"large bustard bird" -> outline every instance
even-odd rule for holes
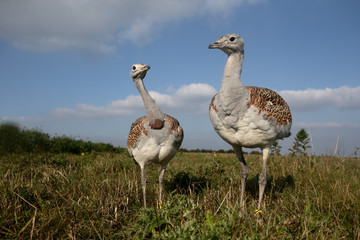
[[[217,40],[209,45],[209,49],[219,49],[226,53],[228,56],[224,71],[220,91],[213,98],[209,107],[209,114],[213,127],[220,137],[232,146],[241,164],[241,186],[240,207],[244,210],[244,196],[246,181],[248,174],[248,168],[242,152],[242,147],[251,148],[261,148],[263,157],[262,171],[259,177],[259,196],[258,209],[260,209],[266,183],[267,163],[271,146],[276,139],[281,139],[290,136],[290,130],[292,122],[292,118],[289,106],[280,95],[269,89],[259,87],[247,86],[243,86],[240,78],[244,56],[244,41],[239,35],[233,34],[229,34],[221,37]]]
[[[146,115],[133,122],[131,126],[127,142],[127,147],[130,154],[139,165],[141,170],[141,182],[143,193],[144,206],[146,207],[146,188],[145,165],[152,163],[156,163],[161,165],[161,168],[159,178],[159,201],[162,201],[162,195],[164,175],[168,164],[180,147],[183,139],[183,130],[178,121],[174,118],[163,113],[147,91],[143,83],[143,80],[150,66],[142,64],[134,64],[131,69],[130,75],[134,83],[140,94],[146,110]]]

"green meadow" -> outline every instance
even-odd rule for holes
[[[239,207],[240,183],[240,166],[235,155],[231,153],[199,152],[179,151],[169,165],[165,178],[164,202],[158,203],[158,180],[159,166],[150,164],[147,168],[147,188],[148,208],[143,207],[139,168],[124,149],[107,147],[88,144],[87,151],[61,151],[53,138],[49,137],[52,142],[46,150],[23,151],[20,146],[12,151],[2,149],[0,157],[0,239],[360,239],[360,159],[319,156],[279,156],[271,155],[268,164],[268,177],[263,211],[259,213],[255,213],[258,197],[258,178],[261,168],[261,154],[249,154],[245,156],[250,169],[246,190],[246,208],[242,214]],[[71,145],[83,146],[86,142],[69,140]],[[35,143],[36,136],[30,142]]]

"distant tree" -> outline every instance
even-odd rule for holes
[[[227,153],[235,153],[233,149],[230,149],[225,152]],[[243,154],[247,154],[247,152],[243,151]]]
[[[355,146],[355,150],[354,154],[356,157],[359,150],[360,150],[360,146],[356,147]]]
[[[261,154],[260,153],[260,152],[255,150],[253,151],[251,151],[250,154],[255,155]]]
[[[292,154],[293,155],[305,155],[305,157],[308,153],[307,154],[307,149],[310,148],[309,144],[310,140],[309,135],[303,128],[296,134],[296,136],[294,139],[293,147],[291,148],[289,148],[289,150]]]
[[[271,154],[273,154],[279,156],[280,154],[281,148],[282,148],[279,144],[278,140],[276,140],[273,144],[271,148]]]

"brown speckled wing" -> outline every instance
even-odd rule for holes
[[[168,115],[166,115],[166,120],[168,121],[170,126],[169,131],[170,134],[175,134],[176,139],[180,142],[179,148],[180,146],[184,136],[183,130],[178,121],[178,120]]]
[[[292,118],[289,106],[281,96],[275,92],[271,90],[266,88],[256,87],[247,87],[248,91],[250,95],[250,102],[248,103],[248,107],[253,106],[257,107],[261,112],[265,112],[265,115],[269,117],[274,117],[276,120],[278,125],[285,125],[292,122]]]
[[[144,117],[139,118],[133,122],[130,128],[130,132],[128,136],[127,145],[128,148],[132,148],[135,147],[137,140],[143,132],[146,135],[148,135],[148,133],[144,127],[143,124],[146,118],[146,116],[142,116]]]

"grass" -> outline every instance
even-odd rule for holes
[[[157,203],[158,189],[158,165],[147,166],[148,185],[147,189],[148,209],[143,208],[139,168],[126,153],[103,153],[93,152],[88,154],[48,153],[4,154],[0,156],[0,239],[200,239],[360,239],[360,160],[356,158],[271,156],[268,165],[268,182],[265,194],[265,207],[260,215],[255,214],[258,197],[258,177],[261,167],[260,155],[246,155],[250,171],[246,189],[246,214],[241,216],[239,206],[240,182],[240,166],[234,154],[194,153],[179,152],[171,162],[166,173],[165,194],[163,203]]]

